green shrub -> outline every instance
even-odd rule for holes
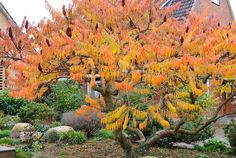
[[[4,128],[5,129],[11,129],[14,125],[16,123],[20,121],[18,120],[20,120],[18,116],[4,115],[6,114],[0,113],[0,129]]]
[[[96,136],[99,140],[112,139],[113,139],[113,135],[112,131],[107,130],[105,129],[101,129]]]
[[[0,140],[0,144],[6,144],[11,145],[15,145],[20,143],[20,141],[16,139],[4,137],[5,138],[1,138]]]
[[[76,81],[68,80],[63,80],[65,81],[61,81],[56,84],[52,85],[50,89],[50,93],[45,97],[43,99],[48,105],[52,105],[59,113],[61,113],[74,110],[78,108],[82,105],[85,104],[85,97],[83,91],[81,87]]]
[[[11,132],[11,130],[7,130],[9,129],[5,130],[0,130],[0,138],[9,137],[9,136]]]
[[[76,144],[80,144],[84,143],[87,139],[85,134],[83,133],[85,132],[77,131],[69,131],[60,135],[60,141],[65,142],[63,143]]]
[[[16,115],[21,107],[25,106],[27,103],[28,102],[24,100],[19,98],[13,98],[9,96],[7,91],[4,91],[0,93],[0,112],[1,110],[4,114],[11,115]]]
[[[33,154],[31,152],[23,150],[22,148],[16,148],[16,158],[32,158],[33,156]]]
[[[236,154],[236,121],[231,121],[231,123],[226,126],[224,130],[225,132],[225,134],[228,138],[231,146],[233,150],[233,153]]]
[[[60,137],[61,136],[57,133],[59,132],[53,131],[51,132],[46,135],[44,136],[46,137],[44,137],[46,141],[50,143],[54,143],[58,141],[59,141]]]
[[[0,129],[4,128],[6,124],[10,121],[10,116],[6,115],[5,115],[2,113],[0,113]]]
[[[47,121],[51,121],[53,119],[54,113],[53,109],[49,106],[45,104],[32,102],[28,104],[27,105],[20,108],[18,115],[20,117],[21,121],[30,123],[34,123],[35,120]]]
[[[199,146],[196,146],[195,149],[199,151],[210,152],[224,153],[228,153],[226,152],[229,151],[229,150],[225,144],[224,142],[215,140],[211,140],[209,141],[206,143],[205,143],[203,147]]]
[[[36,141],[32,143],[32,147],[34,152],[39,152],[42,148],[42,144],[38,141]]]

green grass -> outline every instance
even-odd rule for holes
[[[33,156],[33,154],[31,152],[23,150],[22,148],[17,148],[16,151],[16,158],[32,158]]]
[[[97,135],[96,136],[97,139],[99,140],[112,139],[113,139],[113,135],[112,131],[107,130],[105,129],[101,129]]]
[[[5,138],[1,138],[0,140],[0,144],[6,144],[11,145],[15,145],[20,143],[20,141],[16,139],[4,137]]]
[[[0,130],[0,138],[9,137],[11,130],[6,129],[8,130],[6,130],[5,128],[4,130]]]

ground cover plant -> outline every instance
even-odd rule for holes
[[[0,58],[7,58],[3,65],[10,66],[15,73],[9,75],[10,95],[14,97],[22,97],[29,100],[37,100],[47,93],[51,84],[67,78],[74,80],[83,85],[89,80],[92,89],[100,93],[100,97],[96,99],[89,98],[90,104],[84,106],[82,113],[87,110],[103,112],[106,116],[101,120],[107,129],[113,131],[114,136],[128,158],[134,157],[138,154],[146,151],[161,139],[179,134],[195,135],[220,118],[229,115],[235,114],[235,112],[223,114],[219,113],[234,96],[231,92],[233,83],[231,79],[235,77],[236,27],[234,23],[224,26],[217,22],[206,18],[204,13],[198,17],[191,14],[188,22],[172,18],[173,11],[177,9],[180,4],[166,8],[159,7],[163,1],[143,0],[138,1],[126,0],[73,0],[73,5],[62,8],[62,11],[57,11],[47,4],[48,9],[52,16],[52,20],[48,20],[35,26],[30,25],[25,18],[21,27],[10,26],[7,33],[1,33],[0,44],[5,46],[0,48]],[[213,112],[206,121],[190,130],[183,128],[185,124],[204,114],[209,110]],[[216,103],[209,92],[206,83],[210,78],[214,91],[226,94],[227,98],[221,102]],[[142,131],[154,120],[164,127],[151,136],[146,138]],[[129,97],[131,91],[145,95],[142,101],[146,104],[145,108],[131,103]],[[134,133],[141,139],[135,142],[140,144],[134,148],[132,143],[124,134],[124,130]],[[101,83],[96,82],[96,75],[100,75]],[[214,105],[218,106],[213,110]]]

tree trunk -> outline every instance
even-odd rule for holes
[[[107,93],[101,95],[103,96],[106,106],[105,104],[106,108],[106,111],[104,112],[109,112],[113,110],[114,110],[114,106],[111,94]]]
[[[122,132],[122,129],[118,129],[114,131],[114,135],[116,140],[117,140],[124,151],[125,153],[126,158],[136,158],[136,156],[133,151],[132,144],[125,136]]]

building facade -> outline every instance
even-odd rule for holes
[[[229,0],[167,0],[163,3],[162,7],[166,7],[180,3],[180,7],[173,13],[173,17],[180,19],[180,20],[185,18],[187,19],[190,12],[192,12],[196,14],[196,15],[200,15],[205,11],[207,11],[207,17],[210,19],[216,19],[221,23],[225,25],[227,25],[233,21],[235,20],[235,18]],[[227,113],[236,110],[236,98],[233,98],[232,100],[228,102],[222,111],[222,113]],[[223,101],[227,99],[227,95],[218,93],[219,94],[215,94],[215,97],[220,99]],[[236,94],[235,88],[235,84],[233,81],[232,86],[232,93]],[[208,82],[209,89],[210,91],[213,87],[211,85],[210,80]]]
[[[180,3],[180,7],[174,12],[173,17],[181,19],[183,18],[187,18],[189,14],[189,12],[192,12],[196,14],[197,15],[201,15],[206,9],[208,18],[212,18],[217,19],[222,23],[226,25],[233,21],[234,19],[234,17],[230,2],[228,1],[230,0],[167,0],[163,3],[162,7],[167,7],[175,4]]]
[[[8,26],[9,22],[13,22],[15,24],[14,20],[13,19],[8,12],[1,2],[0,3],[0,30],[2,31],[6,31],[6,30]],[[0,90],[2,90],[7,87],[6,71],[2,64],[0,62]],[[1,62],[1,58],[0,60]]]

